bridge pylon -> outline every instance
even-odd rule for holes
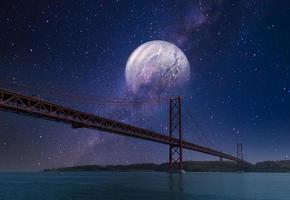
[[[240,162],[237,162],[237,166],[240,171],[247,171],[250,165],[248,164],[250,163],[244,162],[245,156],[244,148],[243,143],[237,143],[237,158],[240,159]]]
[[[237,158],[241,159],[243,162],[244,158],[244,152],[243,143],[237,143]]]
[[[175,138],[177,138],[179,142],[178,141],[178,145],[169,144],[169,164],[168,168],[169,172],[178,172],[183,173],[183,160],[182,139],[182,123],[181,102],[181,96],[177,96],[179,97],[170,98],[169,107],[169,136],[171,141]]]

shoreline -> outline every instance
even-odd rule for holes
[[[283,160],[281,161],[271,161],[257,162],[256,164],[248,165],[243,164],[241,165],[231,161],[187,161],[183,162],[185,172],[227,172],[256,173],[290,173],[290,160]],[[58,172],[107,172],[105,171],[112,172],[168,172],[168,163],[157,164],[151,163],[136,163],[138,164],[120,165],[82,165],[76,166],[62,167],[42,170],[45,172],[49,172],[53,171]]]

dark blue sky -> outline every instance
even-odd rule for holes
[[[127,91],[124,73],[127,59],[133,50],[143,43],[152,40],[165,40],[173,43],[181,48],[187,56],[191,66],[191,80],[182,93],[184,101],[191,110],[194,117],[209,139],[217,148],[234,154],[237,141],[244,143],[247,158],[251,161],[270,159],[287,159],[290,154],[289,139],[290,125],[290,81],[289,77],[290,63],[290,44],[289,35],[290,1],[271,1],[179,1],[102,1],[84,0],[77,1],[2,1],[0,7],[0,69],[1,87],[16,90],[29,95],[39,94],[43,98],[100,115],[110,115],[114,112],[116,118],[130,122],[135,109],[128,118],[128,109],[96,106],[96,102],[80,100],[73,102],[67,98],[54,98],[55,93],[48,95],[51,91],[104,98],[129,98]],[[167,162],[167,146],[90,130],[74,130],[66,125],[0,112],[0,169],[7,170],[22,169],[34,169],[81,164],[106,164],[144,162]],[[155,110],[144,123],[137,124],[156,130],[166,132],[167,105],[163,105],[160,110],[149,105],[142,109]],[[205,155],[186,152],[186,159],[216,159]],[[187,138],[199,143],[200,135],[195,130],[185,133]],[[20,88],[24,85],[29,85],[32,89]],[[11,86],[10,82],[18,86]]]

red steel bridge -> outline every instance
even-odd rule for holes
[[[156,132],[128,124],[115,120],[91,114],[59,105],[42,100],[36,97],[32,97],[9,91],[0,89],[0,110],[45,119],[63,123],[71,125],[74,128],[86,128],[98,130],[141,139],[169,145],[169,170],[183,170],[183,149],[185,149],[203,153],[238,162],[238,163],[247,164],[244,160],[242,150],[240,145],[238,145],[238,152],[236,157],[208,147],[183,140],[182,133],[182,120],[181,97],[169,98],[169,134],[167,135]]]

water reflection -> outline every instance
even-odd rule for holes
[[[169,191],[175,193],[175,192],[182,193],[183,191],[183,174],[179,173],[168,173],[168,177],[169,181],[168,180],[169,187]]]

